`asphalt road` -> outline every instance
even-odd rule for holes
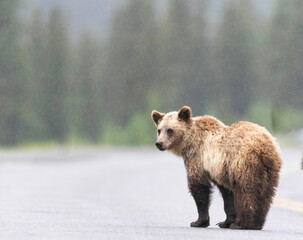
[[[194,202],[187,189],[186,177],[182,159],[176,157],[169,153],[160,152],[155,149],[69,149],[63,148],[54,150],[42,151],[0,151],[0,239],[111,239],[255,239],[303,239],[303,172],[300,168],[301,151],[297,149],[282,149],[284,162],[281,180],[275,206],[271,208],[263,231],[250,231],[221,229],[215,224],[225,219],[221,196],[215,190],[210,211],[211,225],[205,229],[189,228],[190,221],[196,220],[197,216]]]

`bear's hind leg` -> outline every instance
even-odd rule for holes
[[[254,199],[255,197],[253,193],[253,192],[245,190],[240,190],[236,189],[234,193],[235,199],[234,198],[235,207],[237,215],[236,217],[236,221],[230,225],[231,230],[232,229],[261,229],[260,227],[255,225],[254,219],[255,213],[257,209],[256,202]]]
[[[265,160],[260,158],[256,153],[252,152],[252,154],[247,156],[246,164],[245,166],[246,170],[237,175],[233,192],[234,194],[234,201],[237,215],[235,223],[231,224],[230,228],[235,229],[253,229],[258,230],[262,229],[274,195],[275,195],[275,187],[277,186],[279,175],[277,170],[269,168],[268,166],[264,164]],[[274,161],[267,160],[267,162],[272,162]]]
[[[263,228],[264,222],[265,224],[266,217],[268,213],[276,191],[275,187],[277,186],[278,182],[278,177],[279,177],[277,173],[269,171],[264,177],[265,181],[263,182],[272,183],[275,185],[268,184],[266,188],[264,188],[262,194],[258,196],[259,201],[258,208],[254,216],[254,222],[255,226],[260,226],[258,227]]]
[[[230,228],[235,229],[248,229],[261,230],[265,222],[267,214],[270,208],[270,204],[272,203],[272,198],[275,193],[275,188],[268,186],[265,188],[263,183],[257,181],[253,182],[251,181],[250,185],[246,184],[246,189],[236,189],[234,192],[235,199],[234,199],[236,211],[237,215],[235,223],[231,224]]]
[[[264,200],[257,210],[254,216],[253,222],[254,220],[254,226],[257,228],[262,229],[266,219],[267,214],[269,210],[271,202],[266,200]]]
[[[263,228],[270,206],[275,195],[276,188],[278,184],[279,176],[279,168],[275,169],[276,168],[271,169],[262,163],[267,161],[260,159],[262,160],[255,161],[254,165],[249,167],[247,173],[250,173],[245,178],[246,181],[241,184],[242,185],[235,186],[234,196],[235,198],[235,206],[237,214],[236,222],[230,226],[230,228],[239,229],[255,229],[259,230]],[[270,162],[269,160],[266,162]],[[273,160],[271,162],[275,162]]]
[[[199,216],[197,221],[191,223],[190,226],[193,227],[208,227],[209,225],[209,207],[210,203],[211,185],[209,184],[189,184],[189,188],[192,195],[195,201],[197,208]]]
[[[234,204],[234,199],[233,192],[227,189],[220,185],[217,185],[220,191],[224,201],[224,210],[226,214],[226,220],[222,222],[217,223],[217,225],[221,228],[229,228],[231,224],[235,222],[236,218],[236,212]]]

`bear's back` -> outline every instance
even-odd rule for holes
[[[225,152],[230,155],[230,166],[234,169],[233,171],[239,170],[239,166],[241,166],[240,169],[247,169],[248,166],[259,166],[259,170],[263,168],[262,166],[277,172],[281,170],[280,169],[282,164],[280,149],[278,145],[272,135],[263,127],[256,124],[249,122],[238,122],[225,129],[225,131],[222,137],[223,141],[221,146],[225,148]]]
[[[242,121],[231,125],[225,129],[222,135],[222,143],[225,144],[227,148],[236,148],[238,152],[240,150],[245,154],[249,153],[249,152],[253,151],[257,153],[262,153],[275,150],[279,152],[279,147],[275,140],[269,132],[263,127],[257,124],[249,122]]]
[[[271,169],[276,172],[280,170],[282,162],[281,160],[279,147],[272,136],[265,128],[253,123],[242,121],[223,128],[215,134],[209,134],[202,149],[202,160],[204,169],[216,180],[224,185],[226,184],[226,180],[222,180],[230,177],[232,179],[237,178],[236,175],[242,176],[243,171],[251,171],[247,169],[258,168],[261,172],[264,167]]]

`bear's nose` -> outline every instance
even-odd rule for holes
[[[155,144],[158,149],[162,149],[163,142],[156,142],[156,144]]]

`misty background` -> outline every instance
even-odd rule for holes
[[[208,114],[213,115],[228,124],[241,120],[256,122],[266,127],[275,135],[298,131],[302,128],[303,118],[303,1],[272,0],[268,1],[256,0],[168,0],[164,1],[156,0],[101,0],[56,1],[44,0],[0,0],[0,146],[15,146],[65,144],[151,145],[155,139],[155,128],[149,114],[154,109],[164,112],[177,110],[184,105],[190,105],[194,116]]]

